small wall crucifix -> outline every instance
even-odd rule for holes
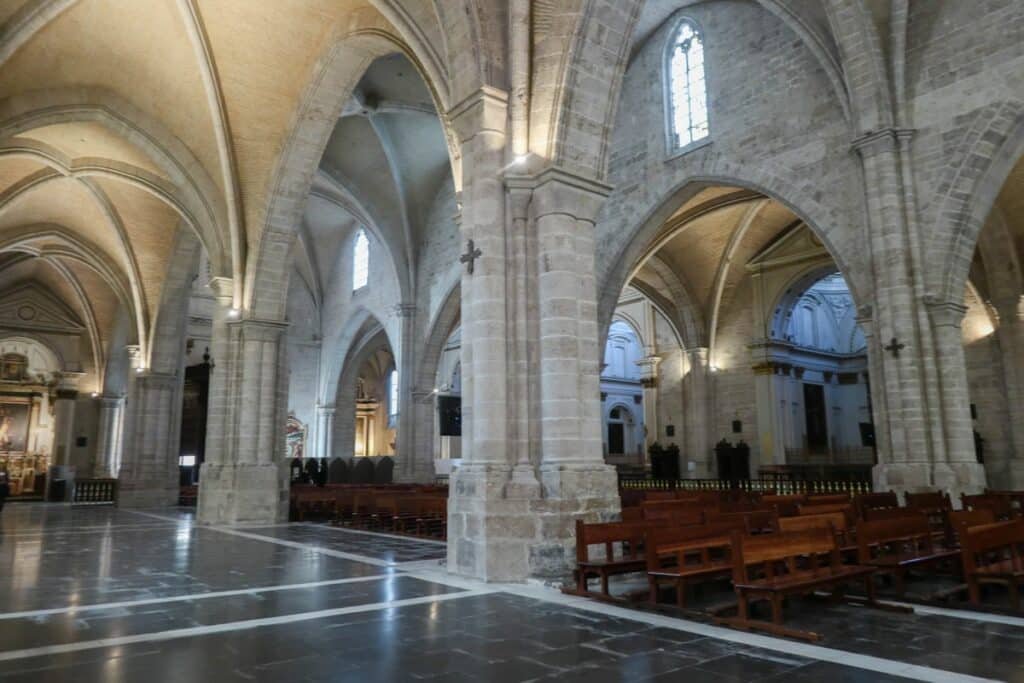
[[[896,337],[893,337],[888,345],[882,347],[884,350],[892,352],[894,357],[898,357],[900,350],[905,349],[905,344],[899,343]]]
[[[460,255],[460,263],[467,263],[467,271],[470,275],[474,273],[474,263],[476,259],[480,257],[482,253],[480,249],[474,247],[474,241],[471,239],[467,241],[467,253]]]

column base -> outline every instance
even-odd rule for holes
[[[614,519],[621,511],[615,469],[604,464],[542,467],[537,487],[524,480],[515,481],[509,467],[465,464],[453,473],[450,487],[448,538],[448,570],[454,573],[492,582],[520,582],[530,578],[553,581],[563,579],[571,573],[575,554],[575,523],[578,518],[593,522]]]
[[[129,509],[162,508],[177,506],[180,492],[177,487],[171,488],[166,486],[165,482],[141,481],[130,481],[119,478],[117,496],[117,507]]]
[[[916,492],[934,490],[948,491],[952,499],[958,500],[961,493],[973,494],[982,492],[986,484],[986,478],[984,468],[981,464],[969,462],[937,463],[893,463],[876,465],[872,470],[874,487],[876,491]]]
[[[202,524],[229,525],[250,523],[255,524],[271,524],[286,521],[288,512],[288,495],[287,472],[275,464],[253,465],[246,464],[232,465],[212,465],[203,463],[201,470],[198,494],[197,520]]]

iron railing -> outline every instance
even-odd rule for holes
[[[72,505],[115,504],[117,494],[117,479],[105,478],[101,479],[75,479],[72,498]]]
[[[771,491],[778,495],[801,494],[854,494],[869,493],[873,490],[871,480],[791,480],[778,478],[737,480],[715,479],[658,479],[620,478],[619,484],[622,489],[665,491],[714,491],[737,490],[754,492]]]

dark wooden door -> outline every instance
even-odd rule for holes
[[[807,443],[808,451],[818,453],[828,451],[828,439],[827,418],[823,385],[806,383],[803,385]]]
[[[620,455],[624,453],[624,425],[621,423],[608,423],[608,452],[611,454],[616,454]]]
[[[199,466],[205,459],[205,443],[207,419],[207,411],[210,365],[205,363],[185,368],[185,380],[183,390],[183,400],[179,456],[195,456],[195,465],[190,468],[182,467],[181,475],[183,482],[186,478],[192,483],[198,481]]]

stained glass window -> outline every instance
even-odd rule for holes
[[[669,58],[669,83],[671,103],[671,132],[675,148],[681,148],[706,137],[709,133],[702,36],[693,24],[683,20],[676,32]]]
[[[389,417],[393,418],[398,415],[399,408],[398,395],[399,397],[398,377],[396,369],[392,369],[388,379],[388,409]]]

